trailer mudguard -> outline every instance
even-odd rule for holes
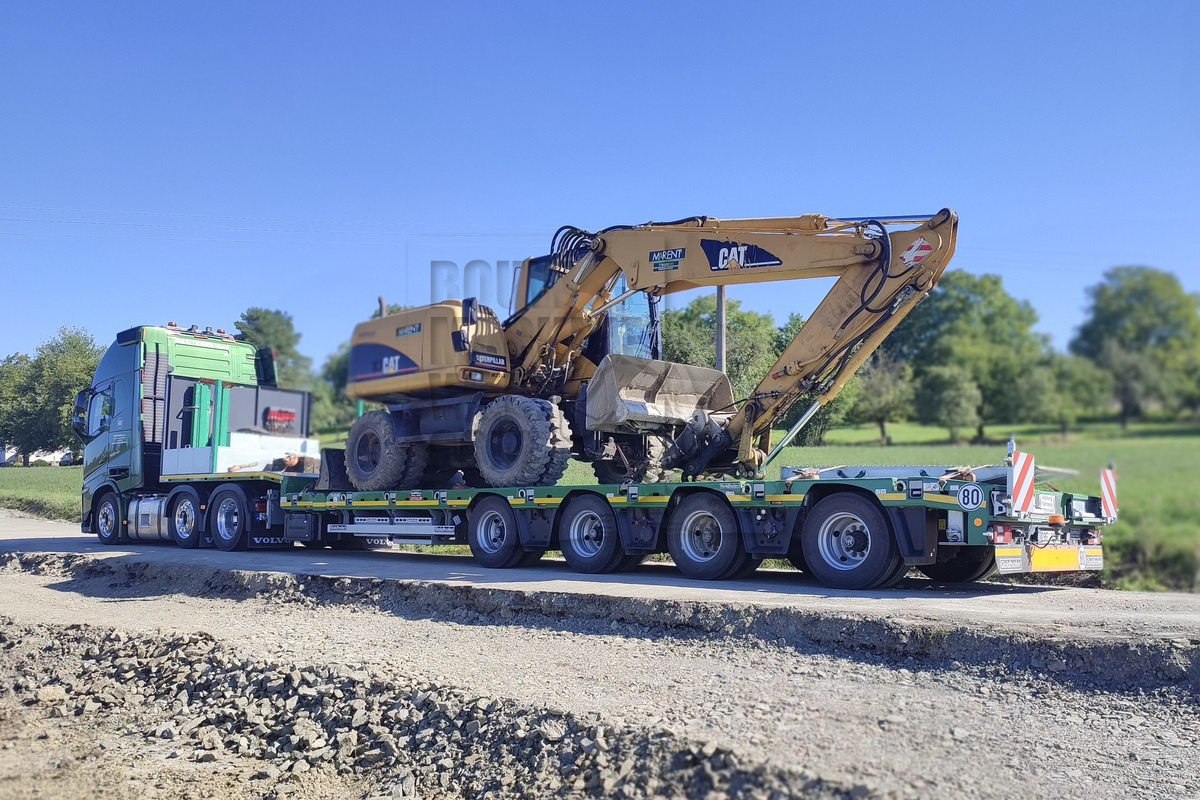
[[[743,539],[743,543],[747,552],[757,555],[786,554],[790,546],[792,534],[796,527],[796,522],[802,510],[801,505],[775,508],[735,508]]]
[[[624,513],[614,513],[623,549],[628,552],[655,552],[658,548],[658,539],[666,509],[636,509],[629,509]]]
[[[938,532],[936,519],[931,509],[906,507],[886,509],[901,555],[907,565],[920,565],[936,563],[937,555]]]

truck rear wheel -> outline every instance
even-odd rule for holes
[[[706,493],[697,493],[685,497],[671,515],[668,531],[668,549],[675,564],[686,577],[705,580],[729,579],[748,566],[748,555],[743,548],[735,514],[725,501]]]
[[[121,528],[121,519],[119,502],[116,494],[110,491],[104,493],[97,503],[95,513],[95,528],[100,542],[105,545],[116,545],[122,541]]]
[[[845,491],[823,498],[808,514],[803,525],[802,540],[804,559],[811,574],[827,586],[844,589],[867,589],[881,584],[895,575],[900,558],[897,546],[882,511],[868,499]]]
[[[482,566],[493,568],[509,568],[517,565],[526,555],[519,538],[519,531],[514,513],[506,498],[492,495],[481,499],[469,515],[467,540],[473,556]]]
[[[209,522],[208,526],[217,547],[223,551],[232,551],[244,549],[249,522],[249,515],[246,501],[242,492],[237,487],[226,487],[219,490],[213,494],[208,505]]]
[[[560,408],[548,401],[509,394],[495,399],[481,412],[476,422],[474,452],[478,468],[485,482],[495,487],[553,485],[563,476],[571,454],[570,430]]]
[[[202,536],[201,516],[196,498],[185,490],[172,501],[168,513],[167,523],[169,532],[173,541],[181,548],[188,549],[194,549],[199,547]]]
[[[626,560],[621,544],[619,531],[612,509],[606,501],[594,495],[586,494],[577,497],[570,502],[564,512],[559,525],[559,545],[564,558],[572,569],[580,573],[597,574],[613,572],[623,565]]]
[[[990,575],[996,568],[994,551],[989,547],[986,554],[982,557],[959,556],[947,561],[933,564],[921,565],[917,568],[929,578],[934,581],[946,583],[960,583],[978,581]]]

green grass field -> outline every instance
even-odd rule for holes
[[[28,468],[12,467],[0,469],[0,507],[16,509],[48,518],[76,521],[80,518],[82,467],[32,467]]]
[[[948,445],[945,431],[913,425],[891,425],[892,446],[879,446],[877,429],[868,425],[829,432],[827,447],[785,449],[778,466],[832,466],[846,464],[928,464],[976,466],[1001,462],[1008,433],[1016,433],[1019,448],[1034,454],[1041,465],[1079,470],[1079,475],[1056,482],[1057,489],[1099,494],[1098,471],[1114,459],[1117,466],[1121,521],[1106,530],[1107,565],[1104,584],[1121,588],[1197,590],[1200,567],[1200,492],[1191,483],[1192,474],[1200,465],[1200,424],[1149,423],[1134,425],[1123,436],[1115,422],[1089,425],[1065,441],[1053,430],[1028,427],[988,431],[995,445]],[[79,467],[0,469],[0,506],[25,510],[48,518],[78,520],[81,471]],[[596,484],[590,465],[572,461],[562,482],[577,485]],[[779,477],[776,467],[769,477]]]

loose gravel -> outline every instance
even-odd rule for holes
[[[579,597],[578,615],[565,600],[489,590],[440,592],[426,585],[199,569],[191,573],[109,558],[19,555],[2,560],[0,586],[9,618],[0,624],[0,797],[651,797],[928,797],[1193,797],[1200,782],[1200,723],[1193,683],[1193,640],[1099,650],[1080,640],[1016,642],[1009,659],[999,636],[937,636],[897,623],[887,638],[841,618],[840,638],[751,610],[748,623],[698,604],[662,605],[652,616],[636,606]]]

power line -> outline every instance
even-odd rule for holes
[[[204,230],[246,232],[295,233],[315,235],[330,235],[415,237],[512,238],[527,238],[529,233],[515,234],[443,233],[429,232],[383,231],[339,231],[292,229],[231,227],[226,226],[180,225],[173,224],[82,220],[48,220],[24,218],[10,218],[0,217],[0,222],[49,224],[110,226],[191,230]]]
[[[129,240],[173,242],[199,242],[222,243],[311,245],[376,245],[399,246],[405,242],[375,241],[318,241],[251,239],[241,239],[166,237],[123,235],[88,234],[22,231],[0,231],[0,236],[13,236]],[[402,236],[417,236],[451,238],[458,238],[451,234],[405,234]],[[490,236],[479,234],[475,238],[502,239],[512,239],[519,238],[512,235],[506,236]],[[535,249],[538,245],[533,243],[525,242],[525,246]]]
[[[402,226],[481,228],[542,232],[548,230],[542,226],[487,225],[475,224],[416,222],[382,221],[360,220],[354,221],[226,215],[183,212],[168,212],[133,210],[109,210],[51,207],[33,207],[14,205],[0,205],[0,209],[10,210],[125,215],[219,219],[264,222],[276,222],[312,224]]]

